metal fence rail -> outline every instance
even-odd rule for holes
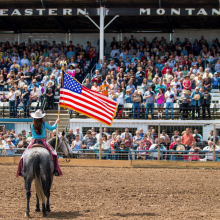
[[[106,150],[102,150],[102,159],[107,160],[158,160],[181,161],[219,161],[220,163],[220,151],[202,151],[196,152],[187,150],[185,151],[162,150],[158,152],[158,150],[116,150],[108,149]],[[99,159],[99,149],[72,149],[73,153],[73,158],[80,159]],[[23,148],[15,148],[11,149],[15,154],[8,154],[4,153],[9,149],[0,149],[0,157],[16,156],[20,157],[25,149]],[[65,154],[59,153],[58,152],[58,157],[61,158],[66,158]]]
[[[202,109],[201,107],[200,109],[200,116],[199,118],[197,114],[195,114],[193,119],[193,113],[191,107],[187,112],[187,117],[184,117],[182,108],[173,108],[173,114],[172,116],[171,111],[172,110],[168,109],[168,113],[166,116],[166,108],[164,108],[163,111],[163,119],[176,119],[187,120],[200,119],[208,120],[212,119],[213,120],[220,119],[220,109],[218,108],[210,108],[210,113],[211,119],[206,111],[204,115]],[[151,109],[146,109],[148,108],[143,107],[138,110],[136,108],[130,107],[132,108],[120,108],[117,113],[115,117],[115,118],[120,119],[133,119],[131,118],[140,119],[149,119],[151,120],[158,119],[158,108],[154,108],[153,111],[153,119],[151,113]],[[88,118],[84,115],[80,114],[73,111],[71,115],[69,116],[72,118]],[[147,110],[149,110],[149,112],[147,115]]]

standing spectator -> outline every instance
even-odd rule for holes
[[[48,84],[46,92],[47,101],[48,105],[48,109],[50,110],[53,109],[54,105],[54,88],[51,81],[49,81]]]
[[[121,136],[122,139],[125,138],[125,134],[128,133],[131,138],[133,138],[131,133],[129,133],[129,129],[127,128],[125,128],[125,132],[122,133]]]
[[[190,76],[186,75],[184,78],[183,84],[183,88],[191,91],[191,85],[192,85],[191,81]]]
[[[121,117],[122,116],[122,112],[124,103],[123,93],[121,88],[120,87],[117,89],[117,93],[115,93],[116,97],[116,101],[118,102],[118,110],[117,108],[118,112],[118,118],[120,114]]]
[[[172,92],[169,86],[166,93],[165,92],[166,104],[166,119],[168,119],[168,111],[170,107],[171,113],[171,118],[174,119],[173,104],[173,103],[175,99],[175,95],[173,91]]]
[[[199,89],[197,86],[195,90],[191,95],[191,98],[192,102],[191,100],[192,112],[192,117],[194,120],[195,116],[195,111],[197,114],[197,119],[201,118],[200,117],[200,104],[201,92],[200,94]]]
[[[91,90],[98,92],[100,91],[100,88],[97,84],[97,82],[94,82],[93,87],[92,85]]]
[[[102,67],[101,67],[99,71],[102,77],[102,79],[105,79],[108,74],[108,70],[109,72],[110,70],[107,66],[107,65],[106,61]]]
[[[196,129],[195,128],[193,136],[196,142],[202,142],[203,140],[202,136],[199,134],[198,135],[198,130]]]
[[[220,73],[220,60],[219,58],[217,62],[214,67],[214,68],[217,73]]]
[[[69,144],[72,145],[72,143],[75,139],[75,134],[73,134],[73,130],[71,129],[70,128],[68,135],[65,137],[69,140]]]
[[[12,149],[15,147],[13,143],[12,143],[10,138],[7,138],[6,143],[3,147],[3,149],[7,150],[6,151],[6,154],[9,155],[15,155],[15,151]]]
[[[44,83],[42,80],[39,87],[39,93],[40,97],[38,98],[40,98],[41,108],[43,107],[43,103],[46,92],[46,86],[45,88]]]
[[[29,98],[30,92],[28,90],[28,86],[26,85],[25,84],[24,89],[22,92],[22,96],[21,94],[22,100],[22,102],[24,106],[24,117],[27,118],[25,117],[29,118]]]
[[[74,132],[75,136],[78,134],[79,136],[80,134],[80,141],[83,141],[83,135],[80,131],[79,127],[76,127],[76,132]]]
[[[212,89],[220,89],[220,78],[218,77],[218,73],[216,72],[215,71],[214,76],[212,79]]]
[[[92,86],[91,85],[89,82],[89,79],[87,77],[86,80],[84,84],[82,85],[89,89],[91,89]]]
[[[139,95],[137,90],[135,90],[134,94],[133,94],[131,99],[133,102],[133,118],[135,118],[136,112],[137,110],[137,118],[140,118],[140,110],[141,100],[141,96]]]
[[[183,115],[183,119],[187,119],[188,117],[189,108],[189,104],[191,100],[190,96],[188,94],[187,90],[184,90],[180,100],[182,105]]]
[[[205,89],[205,91],[202,95],[201,93],[201,98],[202,102],[201,100],[202,112],[202,116],[204,120],[206,116],[206,110],[207,110],[209,118],[210,119],[211,119],[210,108],[211,100],[211,96],[208,92],[208,89]]]
[[[209,72],[207,72],[209,71],[205,72],[205,78],[203,78],[203,84],[202,84],[205,90],[206,89],[211,90],[211,86],[212,80],[209,76]]]
[[[186,130],[184,134],[181,139],[181,143],[185,145],[187,148],[186,150],[189,150],[191,147],[193,142],[194,144],[195,140],[193,136],[190,132],[189,128],[186,128]]]
[[[199,153],[198,152],[202,150],[198,147],[197,148],[197,144],[196,143],[192,143],[192,146],[190,150],[188,151],[190,151],[189,154],[188,160],[191,161],[199,161],[200,160],[199,157]]]
[[[148,88],[148,92],[147,90],[144,95],[144,99],[146,99],[146,103],[145,108],[146,106],[145,118],[148,119],[148,115],[150,110],[151,110],[151,118],[154,119],[154,110],[155,96],[156,96],[154,92],[153,93],[152,88],[150,85]]]
[[[159,88],[159,92],[156,97],[157,101],[158,113],[158,120],[159,118],[160,116],[162,119],[163,115],[163,108],[165,99],[164,90],[161,88]]]
[[[125,103],[132,103],[131,96],[132,98],[131,91],[132,90],[128,89],[126,90],[126,94],[124,98],[125,99]]]
[[[10,117],[15,117],[17,113],[16,111],[15,104],[16,106],[16,101],[15,90],[12,86],[12,88],[10,88],[10,91],[8,95],[9,103],[10,113]]]
[[[167,86],[163,85],[163,81],[162,80],[159,82],[160,83],[156,85],[155,92],[158,93],[159,93],[159,90],[160,88],[163,89],[164,94],[166,91],[166,87]]]
[[[39,104],[39,99],[40,94],[38,92],[36,87],[34,86],[32,91],[30,93],[30,98],[29,96],[30,104],[31,106],[31,103],[36,102],[38,103],[37,106],[38,108]]]
[[[109,86],[106,81],[107,80],[104,80],[102,85],[100,87],[100,91],[103,95],[107,97],[108,95]]]
[[[130,133],[125,133],[125,138],[122,139],[125,144],[125,149],[127,150],[131,149],[133,145],[133,141],[129,134]]]

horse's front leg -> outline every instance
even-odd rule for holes
[[[36,212],[40,212],[39,199],[37,195],[37,192],[36,194],[36,206],[35,210]]]
[[[25,216],[29,218],[30,217],[29,212],[30,212],[29,207],[29,203],[31,195],[31,181],[26,178],[25,181],[26,196],[27,200],[27,204]]]

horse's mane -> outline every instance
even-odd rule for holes
[[[54,138],[51,138],[48,142],[55,150],[56,141],[56,137],[52,137]],[[57,144],[59,143],[59,137],[58,139],[58,143]]]

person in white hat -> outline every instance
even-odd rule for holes
[[[41,113],[43,112],[39,109],[33,113],[31,113],[31,117],[33,118],[33,122],[31,125],[32,139],[27,149],[30,149],[33,144],[41,144],[45,146],[51,153],[53,155],[54,169],[54,174],[57,176],[62,175],[62,172],[59,166],[58,159],[56,152],[52,151],[49,145],[46,140],[46,129],[52,131],[57,128],[57,123],[58,125],[60,121],[58,118],[53,126],[51,126],[47,123],[43,121],[43,117],[47,114],[45,113]],[[22,160],[19,164],[18,172],[21,174],[23,161]]]

